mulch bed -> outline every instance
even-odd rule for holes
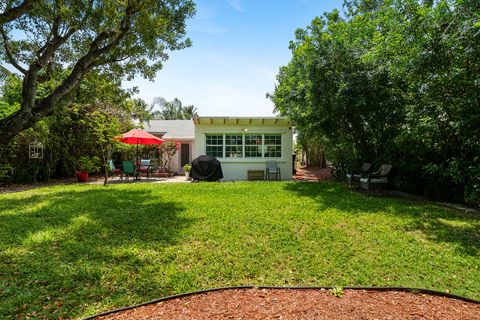
[[[236,289],[213,291],[169,300],[107,315],[95,319],[110,320],[129,320],[185,319],[336,319],[480,319],[480,305],[444,297],[406,292],[391,291],[355,290],[345,290],[343,297],[335,297],[330,290],[310,289]]]
[[[305,181],[318,181],[327,180],[331,178],[331,169],[329,168],[304,167],[303,167],[298,167],[294,176],[293,177],[294,180]]]

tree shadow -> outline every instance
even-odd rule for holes
[[[44,312],[60,309],[53,302],[62,300],[63,315],[81,314],[83,306],[77,301],[83,301],[87,304],[95,304],[106,297],[127,294],[131,298],[145,296],[145,287],[132,285],[132,276],[149,269],[153,259],[160,261],[166,258],[160,255],[165,249],[181,241],[181,231],[196,221],[180,215],[185,209],[181,203],[171,201],[160,195],[143,190],[120,189],[99,187],[95,188],[79,189],[71,191],[51,191],[47,196],[41,193],[20,195],[16,198],[0,202],[0,252],[0,302],[0,311],[4,303],[4,315],[26,316],[27,312]],[[112,285],[104,285],[110,281]]]
[[[472,256],[480,256],[480,216],[476,214],[463,212],[457,210],[444,208],[432,203],[415,200],[401,199],[373,196],[369,196],[352,191],[341,183],[328,181],[316,183],[294,182],[285,185],[285,189],[292,192],[301,197],[306,197],[315,200],[319,212],[330,209],[336,209],[350,215],[372,215],[380,213],[390,215],[405,217],[406,224],[403,229],[408,232],[421,232],[428,240],[440,243],[451,243],[459,246],[458,250]]]

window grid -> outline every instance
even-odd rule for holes
[[[243,135],[241,134],[225,134],[225,154],[227,158],[242,158],[243,156]]]
[[[281,135],[277,134],[265,134],[264,137],[264,157],[269,158],[276,158],[281,157]]]
[[[222,134],[210,134],[206,135],[206,155],[210,155],[216,157],[222,158],[225,153],[224,146],[224,135]]]
[[[233,133],[231,134],[206,134],[206,154],[221,158],[248,158],[252,159],[275,158],[281,158],[282,154],[282,134],[262,134],[258,133],[238,134]]]

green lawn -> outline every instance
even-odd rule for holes
[[[38,318],[83,317],[114,308],[135,304],[167,295],[214,287],[238,285],[395,285],[429,288],[480,299],[480,217],[443,209],[432,204],[363,196],[347,190],[343,185],[334,182],[316,183],[236,183],[167,184],[128,184],[107,186],[81,185],[49,187],[0,196],[0,319],[30,316]]]

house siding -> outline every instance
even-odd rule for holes
[[[239,134],[254,133],[276,133],[281,134],[282,140],[282,154],[280,158],[270,159],[277,161],[277,164],[281,171],[282,180],[290,180],[292,177],[292,165],[293,137],[290,125],[241,125],[201,124],[195,124],[195,137],[194,152],[193,159],[206,153],[206,134],[211,133],[235,133]],[[252,159],[244,158],[217,158],[221,163],[224,176],[224,180],[246,180],[248,170],[265,170],[267,158],[256,158]]]

